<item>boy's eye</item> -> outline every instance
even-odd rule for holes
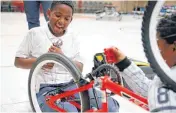
[[[56,17],[60,17],[60,15],[56,15]]]
[[[66,18],[64,19],[68,21],[69,19],[70,18]]]

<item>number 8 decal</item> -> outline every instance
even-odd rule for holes
[[[159,88],[158,89],[158,93],[157,97],[159,105],[160,104],[167,103],[169,100],[168,91],[169,90],[162,87],[161,87]]]

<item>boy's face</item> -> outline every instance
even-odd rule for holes
[[[58,4],[52,9],[54,10],[48,10],[47,15],[48,13],[49,23],[51,28],[55,36],[58,36],[63,35],[64,31],[65,31],[72,20],[72,8],[70,6],[63,4]]]
[[[175,44],[168,44],[166,41],[166,40],[160,38],[159,37],[157,42],[162,56],[165,60],[169,67],[171,67],[175,65],[176,63],[176,51],[173,51],[174,45]]]

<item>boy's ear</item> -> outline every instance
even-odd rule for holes
[[[48,19],[49,18],[51,14],[51,11],[52,10],[48,9],[46,14],[47,14]]]
[[[176,51],[176,41],[174,41],[173,46],[174,44],[173,51]]]

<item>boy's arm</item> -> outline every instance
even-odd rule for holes
[[[32,68],[32,64],[36,61],[36,58],[25,58],[15,57],[15,61],[14,65],[18,68],[27,69],[31,69]]]
[[[145,97],[147,97],[148,93],[148,89],[151,83],[151,80],[146,77],[144,73],[137,65],[132,62],[118,49],[114,47],[113,48],[113,52],[114,52],[117,59],[117,61],[115,65],[117,66],[120,72],[120,73],[123,77],[131,89],[135,92]]]
[[[83,63],[77,61],[73,61],[76,66],[77,66],[81,73],[83,70]]]
[[[30,69],[32,66],[32,65],[36,60],[37,59],[33,57],[29,58],[31,55],[32,47],[33,43],[32,45],[33,41],[32,40],[33,36],[33,32],[31,29],[24,38],[19,47],[16,53],[15,58],[14,65],[18,68],[26,69]]]
[[[133,91],[145,97],[149,96],[148,95],[148,90],[151,83],[151,80],[146,77],[144,73],[137,65],[132,62],[126,57],[124,58],[126,59],[124,59],[120,62],[115,65],[119,68],[120,72],[121,76],[122,75],[126,82]]]

